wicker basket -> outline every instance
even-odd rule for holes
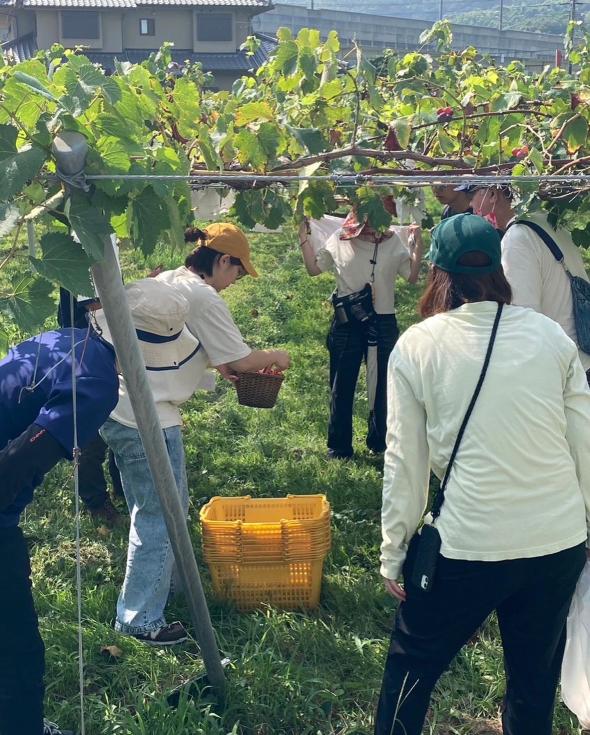
[[[239,378],[235,384],[240,405],[258,408],[274,408],[277,398],[284,376],[265,373],[251,372],[248,372],[239,374]]]

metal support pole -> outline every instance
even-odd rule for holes
[[[442,22],[444,15],[443,8],[444,0],[440,0],[439,13],[439,20],[441,20]]]
[[[575,22],[576,18],[576,0],[571,0],[570,19],[571,22]],[[572,30],[572,46],[575,41],[575,25]],[[572,74],[572,63],[573,62],[569,61],[568,66],[568,73]]]
[[[504,0],[500,0],[499,24],[499,28],[500,34],[503,30],[503,18],[504,4]]]
[[[223,668],[184,514],[176,488],[176,483],[136,335],[111,238],[107,235],[104,239],[104,259],[91,268],[94,280],[112,337],[119,364],[124,378],[151,474],[160,502],[175,559],[183,585],[208,678],[220,699],[225,695],[225,681]],[[67,131],[56,136],[51,146],[60,172],[66,177],[84,179],[84,170],[88,147],[85,137],[76,131]]]
[[[36,242],[35,229],[33,220],[27,220],[26,223],[27,228],[28,248],[28,253],[30,257],[35,257],[36,247]]]
[[[105,238],[105,256],[103,261],[92,266],[92,274],[111,334],[119,363],[126,385],[154,484],[157,490],[171,543],[209,680],[219,696],[223,697],[225,689],[225,680],[219,652],[183,510],[177,493],[175,480],[142,357],[133,325],[113,247],[110,238]]]

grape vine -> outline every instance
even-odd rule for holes
[[[64,188],[50,147],[55,134],[67,130],[82,132],[89,144],[87,175],[280,174],[282,183],[235,181],[236,199],[231,214],[247,228],[259,223],[272,228],[305,215],[317,218],[336,209],[339,195],[357,204],[377,228],[387,228],[391,218],[381,205],[383,193],[412,199],[412,189],[359,182],[357,187],[342,187],[337,180],[298,180],[298,176],[356,174],[377,177],[383,173],[411,179],[430,171],[439,174],[510,174],[526,208],[543,205],[570,228],[578,245],[590,244],[590,201],[583,190],[545,182],[539,187],[518,180],[529,174],[590,174],[590,35],[573,47],[573,24],[569,29],[565,44],[575,72],[550,67],[531,75],[519,61],[503,67],[480,55],[475,48],[451,51],[451,26],[443,21],[422,36],[420,49],[401,55],[392,50],[372,62],[359,49],[343,58],[335,32],[322,41],[318,30],[302,29],[295,38],[287,29],[279,29],[277,48],[255,76],[238,79],[231,92],[208,90],[209,78],[198,65],[174,66],[168,44],[140,64],[119,63],[110,77],[83,55],[57,45],[28,61],[0,67],[0,237],[11,243],[0,265],[0,271],[14,258],[25,215]],[[102,258],[104,237],[111,232],[149,254],[160,241],[181,245],[184,226],[191,216],[189,182],[119,178],[90,181],[89,191],[65,188],[65,204],[48,212],[51,225],[41,240],[39,257],[30,258],[31,272],[0,281],[0,315],[30,332],[53,311],[52,292],[56,283],[76,292],[89,291],[88,267]],[[246,42],[247,51],[254,53],[258,40],[253,37]],[[427,44],[439,47],[435,57],[424,51]]]

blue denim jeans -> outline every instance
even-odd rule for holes
[[[141,440],[137,430],[108,419],[101,431],[102,436],[112,450],[121,476],[122,484],[131,519],[125,580],[117,602],[116,630],[128,634],[144,633],[155,630],[166,624],[164,610],[169,594],[174,561],[173,554],[158,495],[153,483]],[[165,440],[182,506],[188,515],[188,489],[184,450],[180,425],[163,430]]]

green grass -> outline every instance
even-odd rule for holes
[[[328,415],[327,354],[324,342],[331,311],[326,301],[333,287],[329,276],[311,280],[304,272],[298,250],[286,236],[255,237],[255,259],[261,279],[245,279],[225,294],[247,340],[255,347],[284,346],[291,352],[294,361],[274,411],[258,411],[238,406],[234,388],[219,381],[215,393],[200,395],[185,406],[185,440],[191,496],[190,527],[221,649],[232,661],[228,674],[228,701],[223,711],[208,699],[183,699],[177,711],[166,706],[166,693],[202,669],[195,642],[172,652],[152,649],[113,632],[115,604],[124,569],[126,546],[125,528],[103,536],[85,515],[82,520],[82,554],[86,724],[88,735],[116,734],[149,735],[336,735],[369,734],[395,605],[385,593],[378,572],[382,462],[369,456],[364,447],[366,401],[360,388],[355,419],[356,461],[332,464],[325,459],[325,434]],[[201,553],[198,509],[212,495],[280,496],[289,493],[326,493],[333,507],[333,550],[327,561],[320,609],[306,614],[265,609],[245,615],[213,601]],[[58,467],[38,491],[22,525],[31,540],[34,586],[42,633],[47,646],[47,717],[74,729],[79,724],[73,494],[70,466]],[[495,621],[490,621],[477,640],[466,647],[437,687],[425,732],[440,735],[497,732],[503,685],[501,649]],[[160,250],[146,262],[124,253],[125,272],[132,277],[159,263],[176,265],[183,255]],[[398,316],[404,328],[416,319],[415,304],[419,289],[399,284]],[[567,735],[578,732],[573,719],[560,704],[556,717],[556,732]],[[169,619],[190,620],[180,596],[168,611]],[[122,650],[121,658],[105,658],[100,647],[114,644]]]

